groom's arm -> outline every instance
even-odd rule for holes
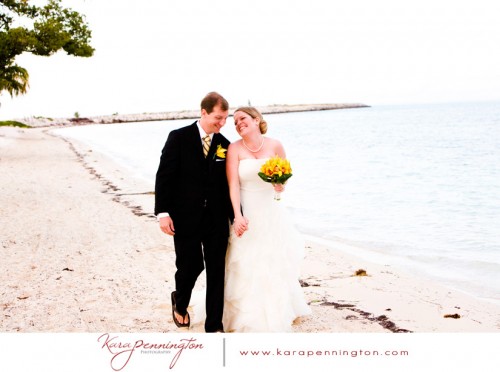
[[[178,134],[175,130],[170,133],[163,149],[156,175],[155,186],[155,205],[154,212],[157,216],[161,213],[169,213],[172,207],[172,203],[175,197],[176,184],[175,183],[178,179],[177,172],[179,161],[179,150],[178,152],[179,142]]]
[[[155,186],[155,215],[157,215],[161,231],[169,235],[175,235],[175,230],[174,223],[169,214],[176,187],[175,182],[178,178],[176,175],[178,167],[178,148],[179,140],[176,131],[171,131],[163,149],[156,177]]]

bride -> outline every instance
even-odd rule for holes
[[[226,332],[282,332],[291,331],[292,323],[297,317],[310,314],[311,310],[306,302],[299,282],[300,266],[303,255],[304,244],[300,235],[295,229],[284,207],[274,199],[274,193],[284,191],[284,186],[264,182],[258,175],[261,166],[268,159],[277,155],[282,158],[286,157],[285,151],[280,141],[263,136],[267,130],[267,124],[259,111],[252,107],[240,107],[234,113],[234,120],[237,132],[243,138],[229,145],[226,162],[231,201],[235,216],[226,259],[226,264],[223,323]]]

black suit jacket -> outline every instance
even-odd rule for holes
[[[209,213],[211,224],[221,234],[229,235],[229,220],[233,218],[226,173],[226,159],[216,156],[216,150],[219,144],[222,148],[227,149],[230,143],[223,135],[215,133],[212,139],[210,150],[206,158],[204,157],[199,130],[195,122],[191,125],[171,131],[162,152],[156,177],[155,190],[155,214],[167,211],[172,218],[177,236],[193,235],[200,231],[203,213]]]

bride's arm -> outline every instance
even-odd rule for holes
[[[231,202],[234,213],[234,221],[233,226],[237,236],[241,236],[247,229],[248,221],[243,217],[241,209],[240,198],[240,184],[238,170],[239,163],[238,148],[238,144],[234,143],[229,145],[226,160],[226,171],[228,182]]]
[[[286,159],[286,153],[284,148],[280,141],[276,140],[275,139],[274,148],[274,153],[283,159]],[[283,184],[275,184],[274,187],[275,191],[278,192],[283,192],[285,189],[285,185]]]
[[[281,142],[277,140],[274,140],[274,152],[276,156],[277,154],[280,158],[285,159],[286,159],[286,153],[284,148]]]

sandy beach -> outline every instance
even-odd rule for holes
[[[83,145],[51,134],[48,128],[23,129],[2,127],[0,131],[0,208],[1,252],[0,271],[2,276],[0,332],[203,332],[202,325],[197,325],[188,330],[178,330],[171,319],[170,294],[174,287],[174,252],[172,239],[160,231],[153,213],[152,185],[133,177],[124,169]],[[475,298],[406,272],[400,272],[397,267],[377,265],[328,247],[309,241],[306,246],[301,280],[306,297],[312,309],[312,315],[297,320],[293,327],[294,332],[366,332],[370,333],[411,332],[500,332],[500,305]],[[361,268],[367,275],[354,275]],[[203,273],[197,286],[203,288]]]

